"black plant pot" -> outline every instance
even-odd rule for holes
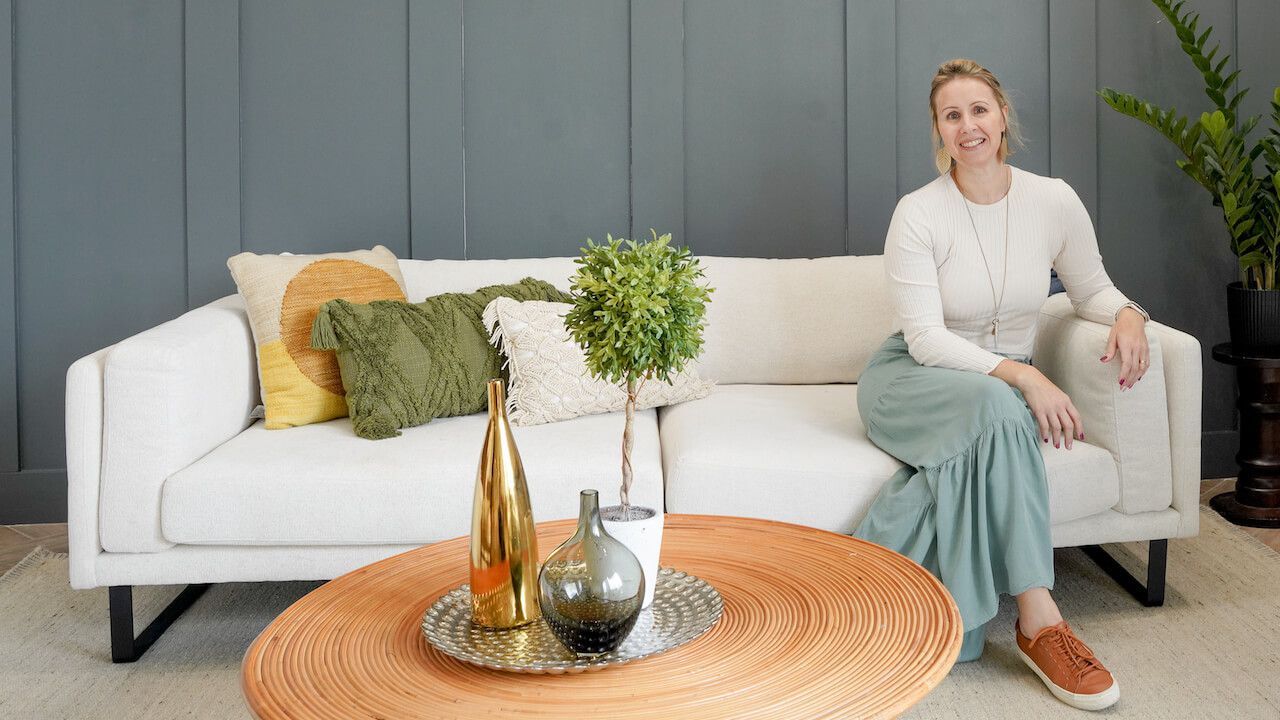
[[[1233,349],[1236,353],[1264,357],[1280,357],[1280,289],[1268,290],[1245,289],[1240,282],[1233,282],[1227,285],[1229,334]]]

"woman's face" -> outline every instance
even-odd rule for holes
[[[1006,111],[998,105],[993,90],[984,82],[974,78],[958,78],[948,82],[937,90],[934,101],[936,122],[943,145],[958,164],[976,168],[996,163],[1003,132],[1006,128]]]

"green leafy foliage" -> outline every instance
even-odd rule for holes
[[[1249,89],[1231,92],[1240,74],[1239,68],[1223,76],[1231,56],[1224,54],[1219,58],[1220,44],[1206,50],[1213,27],[1199,31],[1200,13],[1182,11],[1186,1],[1151,0],[1174,29],[1182,49],[1203,78],[1206,96],[1213,102],[1213,110],[1201,113],[1198,122],[1178,114],[1176,108],[1162,109],[1129,94],[1104,87],[1098,94],[1114,110],[1147,124],[1173,143],[1184,157],[1177,160],[1177,166],[1211,194],[1214,205],[1222,209],[1233,253],[1237,256],[1243,284],[1258,289],[1274,289],[1280,231],[1280,87],[1273,92],[1271,119],[1274,127],[1249,148],[1247,138],[1261,119],[1256,115],[1238,123],[1237,108]],[[1255,175],[1254,165],[1262,157],[1265,171],[1261,177]]]
[[[574,340],[584,349],[588,369],[604,381],[623,384],[653,377],[665,381],[701,352],[705,310],[711,289],[698,284],[704,273],[688,248],[672,248],[670,233],[660,237],[652,230],[655,239],[641,243],[609,236],[605,244],[596,244],[589,239],[576,263],[580,265],[572,281],[573,307],[564,320]]]
[[[623,435],[621,503],[624,517],[629,517],[629,491],[633,478],[631,458],[636,397],[644,381],[655,378],[665,382],[701,352],[706,306],[712,289],[698,283],[704,276],[699,263],[687,248],[672,248],[670,233],[659,237],[652,228],[653,240],[640,242],[607,236],[607,243],[598,245],[589,239],[576,262],[579,267],[572,280],[573,307],[564,319],[567,329],[585,353],[586,366],[598,378],[623,385],[627,393],[625,426]]]

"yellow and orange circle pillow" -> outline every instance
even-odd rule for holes
[[[395,254],[380,244],[371,250],[315,255],[262,255],[246,252],[229,258],[228,266],[245,303],[257,350],[266,429],[278,429],[320,422],[349,415],[335,353],[311,349],[312,323],[321,304],[339,298],[358,303],[389,299],[405,301],[404,283]]]

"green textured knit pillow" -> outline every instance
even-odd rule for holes
[[[498,296],[519,300],[569,301],[569,295],[542,281],[527,277],[516,284],[488,286],[472,293],[445,293],[413,304],[397,301],[375,301],[363,305],[338,299],[321,306],[312,328],[312,348],[335,351],[355,434],[367,439],[381,439],[400,435],[399,429],[427,423],[434,418],[470,414],[487,409],[487,380],[504,375],[501,359],[482,323],[484,307]]]

